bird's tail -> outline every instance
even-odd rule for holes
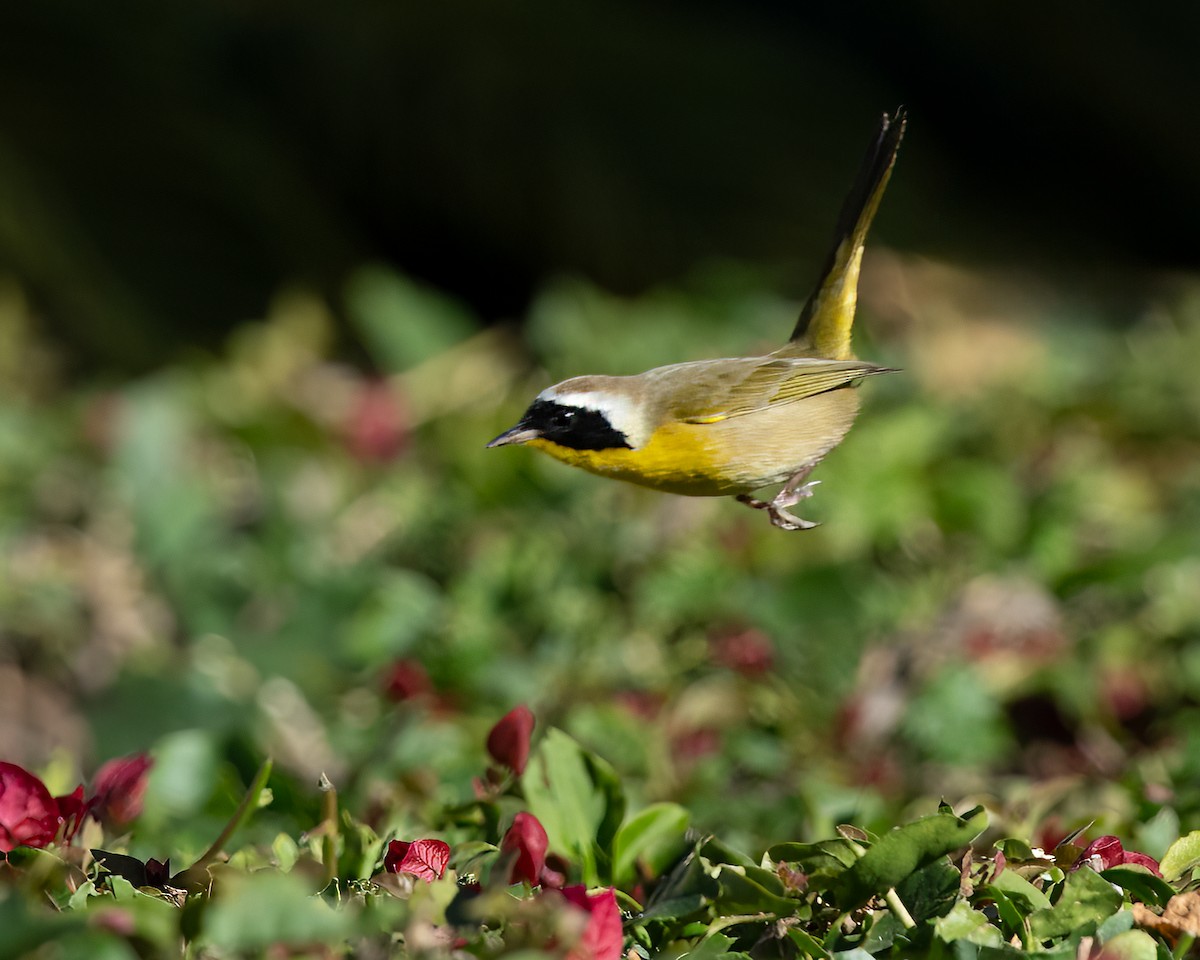
[[[890,117],[884,114],[876,137],[863,162],[854,184],[843,205],[838,222],[833,246],[825,264],[818,285],[803,308],[789,342],[779,353],[841,359],[851,358],[851,331],[856,307],[859,273],[866,236],[889,179],[908,118],[902,106]]]

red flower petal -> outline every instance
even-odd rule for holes
[[[523,773],[529,755],[531,735],[535,724],[534,715],[526,705],[520,704],[499,720],[489,733],[486,744],[488,752],[496,762],[510,769],[519,776]]]
[[[41,780],[16,764],[0,762],[0,852],[7,852],[18,846],[43,847],[53,842],[58,830],[60,820],[58,806]]]
[[[154,762],[147,754],[140,753],[106,762],[97,772],[94,782],[94,793],[89,803],[99,819],[105,823],[120,827],[130,823],[141,814],[149,772]]]
[[[397,873],[410,873],[428,882],[440,879],[444,874],[449,859],[451,848],[443,841],[435,839],[419,839],[412,841],[390,840],[384,862],[385,871]]]
[[[512,824],[501,841],[501,851],[505,853],[517,851],[518,855],[510,874],[509,883],[527,882],[531,885],[537,885],[545,863],[548,839],[545,829],[534,815],[523,811],[516,815]]]
[[[589,895],[582,884],[564,888],[561,892],[566,899],[575,906],[588,912],[589,918],[587,925],[578,943],[568,952],[568,960],[620,960],[623,954],[624,939],[619,908],[615,896],[615,891],[611,888]]]

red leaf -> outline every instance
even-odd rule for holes
[[[82,783],[70,794],[54,798],[63,826],[63,841],[68,844],[72,841],[90,810],[90,806],[84,799],[84,789]]]
[[[1158,861],[1143,853],[1131,851],[1126,851],[1122,863],[1126,865],[1131,864],[1138,865],[1143,867],[1151,872],[1161,879],[1163,876],[1160,869]]]
[[[106,762],[97,772],[94,782],[94,792],[89,804],[101,821],[119,827],[129,824],[141,814],[149,772],[154,762],[147,754],[141,753]]]
[[[16,764],[0,762],[0,852],[8,852],[17,846],[44,847],[52,842],[57,834],[60,821],[58,806],[41,780]]]
[[[713,637],[710,643],[713,659],[720,665],[749,677],[756,677],[764,675],[773,669],[775,658],[774,647],[770,638],[764,632],[754,629],[724,632]]]
[[[346,446],[352,456],[362,463],[373,464],[385,464],[395,459],[406,446],[411,419],[399,394],[385,382],[363,384],[354,398],[343,429]]]
[[[526,705],[520,704],[499,720],[489,733],[486,745],[489,753],[497,763],[510,769],[519,776],[524,772],[529,754],[531,735],[535,725],[534,715]]]
[[[432,692],[432,685],[428,675],[421,663],[412,659],[399,659],[392,665],[386,679],[384,692],[388,699],[398,703],[421,697]]]
[[[548,854],[539,877],[539,882],[544,890],[555,889],[561,889],[564,885],[570,869],[570,863],[558,854]]]
[[[501,841],[501,851],[505,853],[517,850],[518,855],[510,874],[509,883],[528,882],[531,886],[538,884],[545,863],[548,844],[548,838],[545,830],[538,819],[530,813],[522,811],[516,815],[512,824]]]
[[[412,841],[390,840],[384,862],[385,871],[396,873],[410,873],[428,882],[440,879],[444,874],[449,859],[451,848],[443,841],[435,839],[419,839]]]
[[[1147,855],[1138,852],[1125,850],[1120,840],[1114,836],[1103,836],[1092,842],[1082,853],[1071,869],[1076,869],[1081,866],[1088,865],[1098,872],[1117,866],[1135,864],[1145,868],[1157,876],[1162,877],[1158,862]]]
[[[568,960],[620,960],[623,954],[624,939],[619,908],[612,887],[590,896],[582,884],[564,888],[561,892],[566,899],[576,907],[583,909],[589,914],[588,922],[580,939],[568,954]]]

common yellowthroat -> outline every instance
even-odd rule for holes
[[[535,398],[517,424],[486,445],[528,444],[571,466],[663,491],[692,496],[732,496],[754,508],[767,511],[774,526],[791,531],[817,526],[787,510],[813,493],[812,471],[849,431],[860,406],[855,386],[866,377],[895,371],[854,358],[850,344],[865,237],[890,176],[907,121],[902,107],[890,118],[886,113],[841,211],[832,247],[815,290],[806,303],[787,344],[769,355],[695,361],[663,366],[632,376],[581,375],[547,388]],[[750,493],[783,481],[784,487],[770,500],[755,499]]]

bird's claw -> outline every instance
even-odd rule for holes
[[[772,525],[780,529],[791,531],[810,529],[820,525],[816,522],[806,520],[789,513],[786,508],[805,498],[812,496],[812,488],[821,481],[812,481],[792,491],[786,489],[769,502],[746,495],[739,495],[736,499],[754,509],[767,511]]]
[[[784,509],[768,504],[768,511],[771,523],[777,528],[790,531],[812,529],[819,526],[818,522],[805,520],[790,513]]]

